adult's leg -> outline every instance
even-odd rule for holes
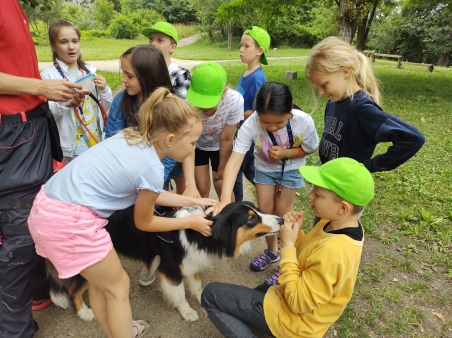
[[[95,316],[108,338],[122,338],[131,336],[132,320],[131,309],[129,299],[129,278],[122,266],[116,252],[113,248],[106,257],[101,261],[81,271],[81,275],[89,281],[89,292],[90,304]]]
[[[242,170],[245,176],[248,180],[248,181],[254,185],[255,185],[255,174],[254,153],[254,142],[253,142],[251,147],[247,153],[246,153],[242,168]]]
[[[3,243],[0,248],[0,338],[33,337],[35,330],[31,310],[31,271],[37,259],[32,238],[28,231],[27,221],[32,203],[42,184],[50,178],[53,172],[47,119],[42,116],[30,121],[0,124],[0,169],[2,173],[0,181],[0,225],[2,229]]]
[[[235,197],[235,201],[242,201],[243,199],[243,173],[241,169],[240,169],[237,175],[236,181],[235,181],[233,189],[233,193]]]
[[[208,317],[218,330],[226,337],[238,337],[242,338],[251,337],[256,337],[251,328],[257,329],[267,334],[272,335],[265,320],[263,304],[265,293],[252,289],[243,286],[223,283],[216,283],[214,282],[207,285],[203,291],[201,297],[201,305],[206,311]]]

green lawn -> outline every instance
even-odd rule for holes
[[[376,198],[366,207],[362,220],[366,233],[364,253],[354,297],[341,318],[333,327],[339,337],[452,337],[452,156],[452,120],[450,116],[452,109],[452,69],[436,67],[433,73],[428,73],[424,67],[407,66],[397,70],[395,62],[378,60],[373,66],[383,90],[383,109],[414,125],[424,133],[427,142],[418,154],[409,161],[393,171],[374,174],[376,186]],[[296,104],[309,113],[313,106],[307,79],[303,76],[306,58],[274,60],[264,68],[268,81],[284,82],[291,87]],[[307,212],[306,229],[311,228],[313,216],[305,189],[301,189],[296,205]],[[225,65],[230,83],[234,87],[244,69],[244,65],[230,63]],[[312,114],[320,136],[323,126],[323,112],[326,101],[321,98],[320,107]],[[283,78],[286,70],[297,71],[299,79],[289,80]],[[318,154],[308,156],[308,164],[319,164]],[[389,144],[380,144],[375,153],[385,152]]]

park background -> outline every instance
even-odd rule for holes
[[[365,210],[362,220],[366,236],[362,262],[353,298],[343,315],[331,328],[329,336],[346,337],[452,337],[452,120],[452,72],[450,68],[452,48],[452,1],[381,0],[333,1],[268,0],[264,2],[255,0],[155,0],[98,0],[94,1],[22,0],[22,4],[30,19],[30,29],[34,38],[39,61],[52,61],[46,30],[49,24],[57,18],[73,21],[82,30],[81,47],[84,61],[119,60],[120,55],[131,46],[148,43],[140,33],[141,29],[163,19],[174,24],[181,38],[195,35],[199,37],[195,43],[177,48],[172,57],[185,60],[218,60],[227,70],[229,83],[234,88],[245,67],[239,60],[238,48],[243,30],[250,25],[259,25],[267,29],[272,39],[268,66],[263,66],[268,80],[286,83],[291,88],[296,104],[313,116],[319,136],[323,128],[323,111],[327,100],[320,98],[316,109],[304,71],[307,58],[313,45],[329,35],[337,35],[362,50],[372,50],[380,53],[402,55],[405,61],[436,65],[432,73],[426,67],[405,65],[400,68],[391,59],[379,58],[372,64],[383,93],[382,109],[416,126],[426,136],[426,143],[416,156],[396,170],[374,174],[376,185],[376,197]],[[305,189],[300,189],[295,206],[308,214],[304,229],[309,230],[313,217]],[[120,89],[120,72],[99,71],[113,89]],[[307,165],[320,165],[318,154],[308,156]],[[285,79],[285,71],[297,72],[297,79]],[[375,154],[384,152],[390,144],[379,144]],[[222,280],[223,276],[217,275],[213,280]],[[195,333],[189,337],[204,337]]]

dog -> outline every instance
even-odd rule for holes
[[[134,205],[124,210],[118,211],[110,216],[106,228],[110,235],[114,248],[120,254],[144,262],[150,269],[152,273],[156,273],[159,277],[162,293],[171,306],[177,308],[184,319],[188,321],[195,321],[199,319],[197,312],[191,308],[185,297],[185,289],[183,277],[185,277],[191,294],[201,301],[202,286],[200,272],[204,267],[211,266],[214,259],[227,259],[232,258],[250,249],[250,240],[278,232],[284,221],[281,217],[264,214],[251,202],[236,202],[228,204],[217,216],[208,215],[207,219],[212,220],[212,236],[206,237],[192,229],[163,232],[146,232],[136,229],[134,222]],[[65,309],[71,306],[75,309],[81,319],[88,321],[94,318],[92,311],[87,307],[82,298],[83,294],[88,288],[88,282],[80,275],[63,280],[58,278],[57,272],[51,263],[47,260],[48,277],[51,285],[51,296],[53,303]],[[202,207],[184,207],[176,211],[171,208],[156,208],[157,216],[182,218],[205,212]]]

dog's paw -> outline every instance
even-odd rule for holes
[[[79,311],[78,310],[78,315],[82,320],[86,321],[90,321],[94,319],[95,317],[93,312],[90,308],[85,305],[87,304],[83,304],[83,308]]]
[[[194,310],[187,304],[187,306],[179,307],[177,308],[184,319],[184,320],[194,322],[192,321],[197,321],[199,318],[198,313]]]

